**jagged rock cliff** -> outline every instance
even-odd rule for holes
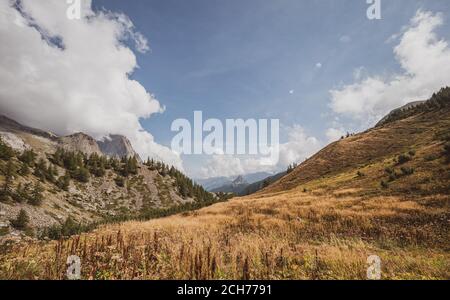
[[[77,152],[77,151],[82,152],[88,155],[94,154],[95,153],[101,155],[102,153],[98,144],[96,140],[88,135],[81,133],[75,133],[75,134],[58,138],[58,145],[65,150]]]
[[[120,135],[110,135],[102,140],[103,141],[98,141],[99,148],[102,153],[110,157],[114,157],[118,158],[125,157],[135,157],[135,156],[139,158],[138,154],[135,152],[128,138],[124,136]]]

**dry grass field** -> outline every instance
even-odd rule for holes
[[[382,275],[384,279],[450,279],[450,255],[448,246],[448,214],[449,196],[423,198],[419,201],[392,197],[373,198],[317,196],[293,190],[287,195],[272,195],[257,199],[236,199],[191,213],[147,222],[133,222],[106,226],[92,233],[57,242],[17,245],[2,249],[0,277],[4,279],[64,279],[68,255],[78,255],[82,262],[82,278],[90,279],[366,279],[367,256],[378,255],[382,260]]]

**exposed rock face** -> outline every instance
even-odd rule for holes
[[[27,149],[29,149],[29,146],[19,137],[13,133],[0,131],[0,137],[2,140],[4,142],[12,148],[17,151],[22,152]]]
[[[55,134],[23,125],[5,116],[0,115],[0,137],[10,146],[16,150],[21,151],[30,148],[31,144],[44,144],[49,147],[42,152],[54,151],[58,146],[69,151],[79,151],[89,155],[96,153],[100,155],[106,155],[110,157],[132,157],[136,156],[141,163],[143,161],[134,150],[129,140],[125,136],[119,135],[110,135],[102,141],[97,141],[92,137],[83,133],[76,133],[71,135],[59,137]],[[39,151],[45,149],[35,149]]]
[[[140,160],[139,156],[134,150],[129,140],[125,136],[119,135],[110,135],[102,141],[98,141],[99,149],[106,155],[112,157],[120,158],[125,157],[132,157],[136,156]]]
[[[83,133],[77,133],[75,134],[59,138],[58,141],[59,146],[66,150],[71,151],[75,151],[73,152],[79,151],[89,155],[96,153],[99,155],[102,155],[102,152],[96,140],[90,136]]]

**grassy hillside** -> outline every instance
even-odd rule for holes
[[[450,115],[448,90],[444,90],[428,103],[390,119],[381,126],[331,144],[283,178],[255,195],[235,199],[196,211],[147,222],[129,222],[101,227],[93,232],[57,242],[40,242],[4,245],[0,248],[0,278],[8,279],[19,278],[61,279],[65,276],[67,256],[79,255],[82,262],[82,277],[86,279],[366,279],[367,259],[370,255],[378,255],[382,261],[382,279],[450,279],[449,223],[450,219]]]

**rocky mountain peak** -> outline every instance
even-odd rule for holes
[[[120,135],[115,135],[111,134],[100,141],[98,143],[100,150],[106,155],[112,157],[119,157],[117,158],[126,157],[132,157],[136,156],[140,159],[138,154],[134,150],[128,138],[124,136]]]
[[[241,185],[248,184],[247,182],[242,175],[239,176],[231,183],[236,186],[238,185]]]
[[[92,137],[86,134],[80,132],[74,134],[58,138],[58,142],[59,146],[66,150],[71,151],[79,151],[84,153],[90,155],[95,153],[101,155],[102,153],[98,144],[96,140]]]

